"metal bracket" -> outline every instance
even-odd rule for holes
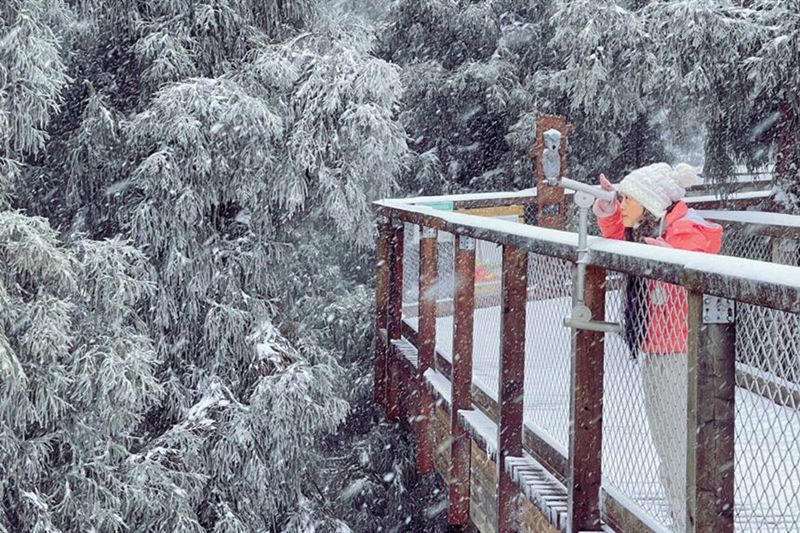
[[[594,196],[586,192],[582,191],[576,191],[574,198],[574,203],[580,208],[584,208],[588,209],[593,205],[595,198]]]
[[[735,301],[708,295],[703,295],[703,323],[708,324],[729,324],[735,322]]]
[[[424,227],[422,228],[421,237],[424,238],[436,238],[437,236],[437,230],[434,228],[428,227]]]
[[[569,328],[583,330],[602,332],[621,332],[622,328],[620,324],[616,323],[592,320],[589,308],[584,305],[576,305],[572,311],[572,316],[564,319],[564,325]]]
[[[470,251],[475,250],[475,239],[471,237],[467,236],[460,235],[458,239],[459,241],[459,249],[461,250]]]

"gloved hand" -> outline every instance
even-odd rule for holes
[[[597,198],[593,205],[593,211],[597,217],[604,218],[612,215],[616,212],[618,207],[616,201],[610,202]],[[599,177],[599,182],[602,189],[606,191],[612,192],[615,190],[611,183],[606,179],[605,175],[601,173]]]
[[[673,248],[673,246],[666,242],[663,237],[654,238],[646,237],[644,240],[646,244],[654,245],[656,246],[668,248]]]

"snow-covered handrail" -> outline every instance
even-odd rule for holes
[[[800,216],[785,214],[753,211],[697,210],[699,214],[707,219],[715,221],[729,227],[746,228],[754,233],[782,237],[788,237],[800,240]]]
[[[656,247],[635,243],[592,237],[589,241],[588,265],[660,280],[679,285],[693,291],[800,314],[800,267],[772,264],[745,259]],[[414,205],[406,201],[384,200],[374,203],[377,214],[451,233],[515,247],[534,253],[572,260],[577,256],[578,234],[461,213],[442,211],[423,205]]]
[[[518,191],[476,193],[433,196],[427,196],[393,199],[392,201],[402,204],[411,205],[433,204],[483,201],[517,201],[521,199],[528,199],[535,198],[537,194],[537,190],[535,187]]]

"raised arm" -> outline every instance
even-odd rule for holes
[[[619,201],[616,200],[612,203],[597,198],[593,206],[593,211],[597,217],[598,225],[602,233],[605,238],[620,239],[624,239],[624,229]],[[606,178],[604,174],[600,174],[600,181],[601,189],[608,191],[614,191],[614,187]]]

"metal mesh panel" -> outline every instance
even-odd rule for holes
[[[735,518],[737,530],[758,531],[796,531],[800,530],[800,432],[800,315],[783,312],[759,306],[740,304],[737,309],[736,331],[737,373],[735,444],[736,450],[735,477]]]
[[[736,309],[736,413],[735,436],[736,457],[735,468],[735,526],[738,531],[800,531],[800,449],[797,444],[800,440],[800,319],[797,315],[768,308],[739,303]],[[726,228],[723,252],[732,256],[790,265],[800,265],[800,243],[796,239],[754,234],[746,228]]]
[[[436,295],[437,300],[436,341],[436,351],[444,356],[448,361],[452,362],[453,340],[453,322],[455,287],[455,269],[455,235],[444,232],[437,232],[437,272]],[[440,370],[438,366],[438,358],[436,358],[436,368]]]
[[[403,262],[403,315],[416,329],[416,319],[418,315],[420,256],[420,240],[421,230],[419,226],[412,224],[405,224],[405,236]],[[445,232],[437,232],[437,276],[436,293],[438,305],[437,316],[452,315],[452,309],[454,270],[454,251],[453,247],[454,239],[453,235]]]
[[[420,233],[419,226],[414,224],[404,223],[403,278],[403,317],[416,316],[417,312],[416,306],[418,302],[419,292],[419,259]]]
[[[568,445],[569,403],[570,387],[571,331],[563,325],[563,321],[571,312],[573,266],[571,262],[535,254],[529,254],[528,281],[528,295],[525,342],[526,359],[525,364],[525,388],[524,409],[525,423],[530,426],[538,433],[544,432],[565,449]]]
[[[502,246],[490,242],[479,240],[475,244],[475,307],[473,321],[473,382],[496,400],[498,396],[498,384],[501,313]]]
[[[436,350],[448,360],[452,360],[453,306],[454,294],[454,236],[449,233],[439,231],[437,235],[437,279],[435,287],[437,320],[436,325]],[[404,300],[403,315],[404,319],[413,329],[418,331],[419,325],[419,313],[418,302],[419,290],[420,230],[418,226],[407,224],[404,260]]]
[[[676,530],[683,530],[682,520],[671,518],[682,514],[685,489],[686,411],[686,374],[687,294],[682,287],[648,279],[609,273],[606,306],[606,320],[623,323],[623,333],[610,333],[605,335],[603,482],[616,487],[661,523]]]
[[[744,230],[736,230],[726,229],[724,233],[723,246],[720,254],[762,261],[771,261],[772,238],[768,236],[753,234]]]

